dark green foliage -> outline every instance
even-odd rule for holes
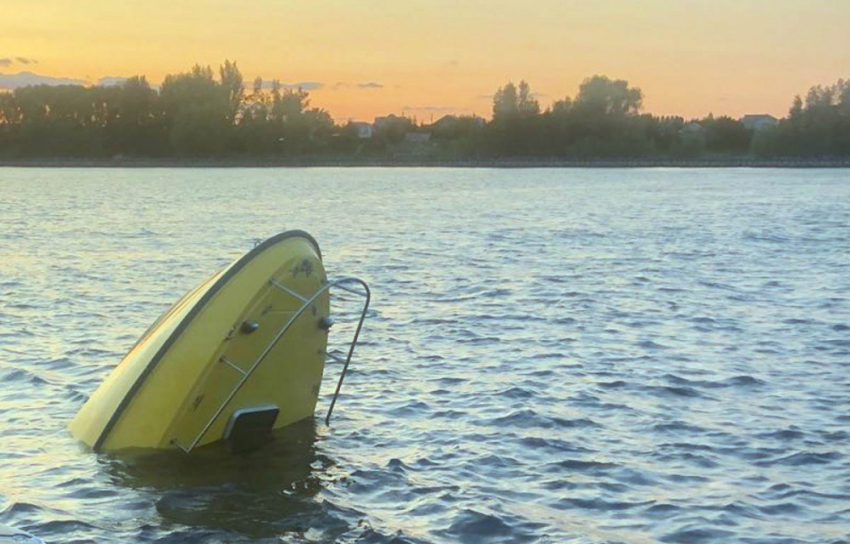
[[[429,126],[432,136],[432,140],[438,147],[441,156],[451,159],[472,158],[478,158],[482,155],[483,143],[483,137],[485,130],[485,120],[472,116],[462,116],[448,115]]]
[[[525,137],[525,141],[533,145],[535,155],[587,159],[637,157],[652,153],[653,147],[649,137],[652,126],[651,117],[638,115],[642,100],[641,90],[630,87],[624,80],[611,80],[603,76],[595,76],[583,82],[575,99],[566,98],[555,102],[551,108],[542,114],[535,114],[524,122],[533,129]]]
[[[769,157],[783,156],[788,157],[826,158],[831,157],[850,157],[850,81],[841,79],[831,86],[815,86],[810,89],[804,102],[799,96],[795,97],[787,117],[780,122],[778,126],[768,131],[757,134],[753,141],[752,150],[754,154]]]
[[[486,134],[485,144],[489,149],[490,154],[501,156],[523,156],[534,155],[539,148],[535,145],[541,118],[539,103],[531,94],[530,87],[525,81],[521,81],[517,88],[513,83],[509,83],[495,93],[493,101],[493,117]]]
[[[414,126],[412,121],[408,118],[396,116],[397,115],[390,115],[376,120],[373,139],[375,143],[380,146],[398,144],[403,140],[405,135],[413,130]]]
[[[642,113],[642,91],[624,81],[597,75],[583,81],[575,98],[565,97],[543,110],[527,82],[500,87],[493,96],[493,120],[450,115],[424,127],[408,118],[391,115],[376,120],[373,137],[362,138],[354,124],[336,125],[327,111],[311,107],[308,92],[272,81],[268,86],[258,77],[247,91],[236,63],[226,60],[218,71],[218,80],[210,67],[194,66],[190,72],[167,76],[159,91],[152,89],[144,77],[133,77],[114,87],[33,86],[0,93],[0,158],[31,157],[281,157],[285,158],[328,157],[464,159],[505,158],[613,159],[729,157],[850,157],[850,81],[840,80],[832,86],[814,86],[804,98],[795,97],[787,117],[774,127],[747,129],[740,120],[711,116],[686,122],[682,117],[658,117]]]
[[[699,122],[705,130],[705,147],[707,151],[718,153],[725,153],[741,155],[746,154],[749,150],[752,137],[752,132],[746,128],[740,121],[734,120],[728,117],[722,117],[716,118],[710,116]]]
[[[171,147],[175,154],[185,156],[208,156],[221,154],[225,148],[233,122],[230,118],[231,112],[230,89],[214,80],[211,68],[196,65],[190,72],[167,76],[162,84],[159,95],[159,106],[162,111],[165,123],[168,128]]]
[[[120,85],[109,87],[60,86],[53,87],[42,85],[17,89],[11,93],[0,93],[0,157],[163,157],[167,156],[212,157],[231,155],[276,155],[297,156],[324,151],[338,130],[327,111],[310,107],[307,93],[299,89],[283,89],[275,82],[270,92],[263,91],[262,80],[255,81],[252,94],[246,96],[242,76],[236,64],[225,60],[216,80],[210,67],[194,66],[190,72],[167,76],[158,92],[150,87],[144,77],[129,78]]]

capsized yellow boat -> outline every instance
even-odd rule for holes
[[[314,415],[326,358],[344,364],[327,417],[328,422],[369,306],[370,290],[364,281],[350,277],[328,282],[317,242],[304,231],[286,231],[263,242],[180,299],[149,328],[73,419],[69,427],[72,435],[96,451],[112,451],[130,448],[181,449],[186,452],[221,439],[229,440],[234,450],[248,449],[262,442],[275,430]],[[330,314],[330,289],[335,287],[362,297],[360,317],[350,342],[338,355],[328,352],[328,335],[332,322]]]

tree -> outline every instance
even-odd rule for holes
[[[526,155],[532,153],[538,148],[532,140],[533,136],[538,133],[535,129],[540,119],[540,107],[538,101],[535,99],[527,82],[521,81],[518,87],[511,82],[498,89],[494,95],[493,102],[493,118],[488,131],[488,146],[491,152],[500,155]]]
[[[162,106],[165,123],[169,131],[171,145],[178,154],[191,156],[216,154],[223,151],[227,143],[230,130],[233,126],[230,94],[232,89],[223,86],[214,81],[211,68],[195,65],[191,72],[166,76],[160,91],[160,102]]]
[[[228,119],[231,123],[235,123],[243,101],[244,89],[242,76],[235,62],[225,60],[224,64],[220,67],[220,85],[227,94],[228,104]]]
[[[399,144],[404,138],[405,134],[412,131],[414,126],[411,120],[406,117],[391,114],[376,121],[373,139],[376,143],[384,145],[389,144]]]
[[[717,118],[710,116],[698,122],[705,130],[705,148],[711,152],[722,153],[745,154],[749,151],[752,137],[752,132],[742,125],[744,124],[725,115]]]
[[[585,109],[597,115],[637,115],[642,105],[642,91],[636,87],[629,87],[626,80],[612,80],[605,76],[596,75],[584,80],[580,87],[574,106],[580,109]]]
[[[753,143],[753,153],[764,156],[850,157],[850,82],[840,79],[833,85],[819,85],[811,87],[804,100],[797,96],[793,100],[788,117],[773,129],[756,133]]]
[[[623,80],[612,80],[605,76],[596,75],[583,81],[574,100],[567,97],[554,103],[551,109],[545,114],[547,131],[546,143],[550,148],[552,154],[588,158],[639,156],[652,152],[651,132],[658,128],[651,117],[638,116],[642,100],[641,90],[630,86]]]
[[[112,87],[97,87],[99,116],[103,119],[99,124],[102,128],[104,152],[108,155],[128,155],[154,156],[166,151],[167,133],[162,125],[163,121],[158,109],[159,96],[155,90],[151,88],[144,76],[136,76],[127,79],[119,85]]]
[[[493,122],[495,123],[517,118],[519,113],[517,88],[511,81],[508,84],[498,89],[494,95],[493,100]]]
[[[510,121],[523,118],[530,118],[540,113],[540,107],[538,101],[532,97],[530,87],[527,82],[521,81],[518,88],[511,82],[498,89],[494,95],[493,104],[493,119],[495,122],[506,121]]]

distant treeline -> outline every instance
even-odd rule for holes
[[[257,78],[247,90],[237,65],[226,60],[215,77],[212,68],[195,66],[190,72],[167,76],[157,91],[142,76],[130,78],[116,86],[31,86],[0,94],[0,158],[223,157],[341,158],[388,159],[411,158],[449,160],[512,158],[614,159],[731,157],[850,158],[850,81],[839,80],[835,85],[813,87],[804,98],[795,97],[786,118],[753,129],[730,117],[710,117],[686,121],[681,117],[661,117],[642,112],[642,92],[625,81],[596,76],[584,80],[574,98],[563,98],[543,110],[526,82],[508,83],[494,93],[492,121],[466,116],[447,116],[432,124],[419,124],[409,118],[389,115],[370,128],[358,123],[335,124],[328,111],[310,106],[309,93]]]

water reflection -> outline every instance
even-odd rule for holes
[[[276,432],[274,441],[264,447],[248,454],[234,455],[229,452],[226,443],[217,443],[197,450],[190,455],[179,452],[143,452],[102,457],[106,470],[116,485],[126,486],[142,493],[155,495],[156,510],[164,520],[184,526],[237,532],[254,539],[295,532],[300,533],[316,525],[317,519],[325,517],[321,503],[316,497],[325,482],[329,480],[333,461],[318,451],[315,420],[309,419]]]

